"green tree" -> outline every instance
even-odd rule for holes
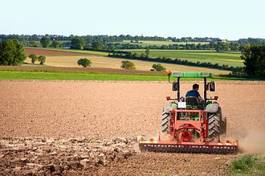
[[[83,49],[84,47],[84,40],[80,38],[76,38],[78,37],[74,38],[71,40],[70,48],[73,49]]]
[[[30,56],[29,54],[29,58],[31,58],[31,60],[32,64],[36,64],[35,63],[38,59],[38,58],[35,54],[31,54]]]
[[[153,64],[152,67],[154,69],[157,71],[163,71],[167,68],[164,67],[160,64]]]
[[[145,54],[146,58],[148,58],[150,53],[150,49],[148,48],[145,49]]]
[[[242,49],[242,53],[241,58],[242,59],[244,60],[245,68],[244,68],[247,75],[252,76],[264,77],[265,79],[265,45],[263,46],[246,46]]]
[[[0,42],[0,65],[18,65],[22,64],[26,57],[24,53],[24,49],[22,45],[17,42],[19,41],[15,40],[7,40]]]
[[[42,55],[38,57],[38,61],[40,62],[40,65],[44,65],[44,64],[46,61],[46,56],[42,56]]]
[[[217,42],[214,47],[217,53],[218,52],[226,51],[230,50],[229,45],[227,42]]]
[[[37,42],[35,41],[29,41],[29,42],[28,46],[31,47],[38,47],[39,46]]]
[[[129,61],[122,61],[121,64],[122,62],[121,67],[121,68],[129,70],[135,70],[136,68],[133,62]]]
[[[105,48],[104,43],[99,41],[96,41],[92,43],[92,49],[97,50],[104,50]]]
[[[51,44],[51,47],[56,48],[58,48],[59,47],[61,43],[59,41],[53,40]]]
[[[82,58],[78,60],[77,63],[77,64],[82,66],[86,68],[86,67],[90,67],[91,65],[91,61],[89,59],[85,58]]]
[[[49,46],[51,42],[50,38],[46,36],[45,36],[41,38],[40,42],[43,48],[45,48],[49,47]]]

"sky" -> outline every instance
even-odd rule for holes
[[[265,0],[0,0],[0,34],[37,34],[78,35],[115,35],[126,34],[135,35],[173,37],[218,37],[224,39],[235,40],[241,38],[246,38],[250,37],[257,38],[265,38]]]

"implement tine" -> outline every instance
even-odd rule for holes
[[[225,146],[227,145],[222,146],[198,145],[189,145],[171,144],[149,144],[141,143],[140,145],[140,149],[141,151],[154,152],[176,153],[200,153],[219,154],[232,154],[238,152],[238,147],[236,146]]]

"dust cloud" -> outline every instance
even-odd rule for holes
[[[256,153],[265,154],[265,131],[264,129],[262,130],[258,130],[248,131],[246,135],[240,139],[239,140],[239,146],[242,151],[248,153]]]

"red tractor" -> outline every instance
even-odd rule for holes
[[[158,139],[142,140],[138,143],[142,151],[162,152],[180,152],[203,153],[219,153],[223,154],[230,153],[234,153],[238,151],[238,145],[237,141],[232,141],[228,140],[222,141],[220,139],[220,135],[226,133],[226,120],[222,117],[221,108],[217,102],[218,97],[208,98],[207,95],[207,91],[215,91],[215,82],[207,82],[207,78],[211,77],[211,74],[198,72],[188,72],[184,73],[174,73],[171,75],[177,79],[172,85],[172,89],[177,92],[177,98],[166,97],[168,102],[163,110],[161,122],[161,132],[165,133],[169,136],[168,139],[161,139],[160,134]],[[180,97],[180,78],[203,78],[204,82],[204,93],[203,100],[199,100],[195,97]]]

